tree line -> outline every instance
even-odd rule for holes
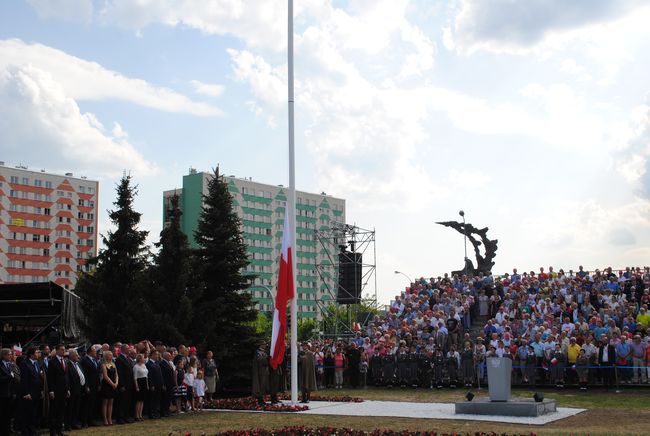
[[[254,308],[250,292],[246,292],[255,276],[241,274],[249,261],[238,217],[233,208],[232,198],[217,167],[209,181],[197,229],[194,236],[199,248],[191,249],[186,235],[181,230],[181,211],[178,196],[172,197],[168,215],[168,225],[161,231],[156,254],[146,245],[147,231],[139,229],[141,214],[134,209],[133,202],[137,192],[130,175],[124,175],[117,185],[117,197],[108,216],[114,228],[102,235],[103,245],[96,257],[89,260],[91,271],[80,275],[75,291],[81,297],[82,317],[80,321],[85,338],[92,342],[109,343],[147,339],[171,345],[193,344],[201,351],[212,350],[219,361],[222,380],[226,386],[241,386],[242,379],[250,378],[248,363],[262,335],[256,329],[257,312]]]

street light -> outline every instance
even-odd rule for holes
[[[463,224],[464,244],[464,265],[465,265],[464,269],[466,268],[467,264],[467,232],[465,220],[465,214],[463,210],[460,210],[459,213],[463,220]]]
[[[272,288],[266,285],[254,285],[249,288],[264,288],[269,294],[273,303],[275,302],[275,293]]]
[[[414,283],[412,279],[409,276],[402,272],[396,270],[396,271],[393,272],[396,274],[400,274],[406,277],[409,281],[409,283]]]

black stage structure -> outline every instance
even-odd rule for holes
[[[331,326],[324,326],[320,335],[329,336],[348,336],[356,334],[351,323],[358,323],[362,328],[368,324],[377,308],[377,294],[375,230],[364,229],[355,225],[332,222],[329,227],[323,227],[319,230],[315,230],[315,238],[325,256],[316,266],[320,283],[319,288],[330,299],[321,298],[316,301],[321,319],[325,319],[325,315],[331,310],[332,304],[335,310],[335,318]],[[334,276],[335,287],[332,287],[327,279]],[[345,315],[341,316],[340,307],[345,307]],[[354,317],[352,306],[358,306]]]
[[[34,283],[0,284],[0,343],[4,347],[15,344],[20,344],[25,347],[31,344],[43,344],[54,345],[64,340],[72,340],[79,337],[80,330],[77,321],[80,312],[78,295],[52,282]]]

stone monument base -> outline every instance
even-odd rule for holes
[[[518,398],[503,402],[491,401],[487,398],[477,399],[471,401],[459,402],[455,403],[455,414],[462,414],[485,415],[507,416],[528,417],[536,417],[550,413],[556,412],[556,404],[555,400],[544,399],[542,402],[535,402],[534,399]]]

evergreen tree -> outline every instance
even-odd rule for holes
[[[182,212],[179,207],[179,197],[175,194],[171,199],[169,214],[169,225],[160,232],[160,241],[155,245],[161,250],[154,258],[154,264],[149,271],[149,285],[146,290],[145,298],[147,306],[147,311],[150,321],[142,329],[143,335],[152,340],[160,340],[166,343],[176,345],[187,342],[191,336],[189,328],[193,313],[193,293],[189,287],[190,271],[190,251],[187,236],[181,231],[181,220]]]
[[[194,306],[194,315],[192,321],[192,331],[197,344],[203,349],[212,349],[220,363],[220,374],[226,386],[241,388],[246,380],[250,380],[250,364],[259,336],[255,333],[252,321],[257,319],[250,292],[246,292],[253,277],[243,275],[242,271],[249,263],[246,247],[241,234],[240,221],[233,209],[232,198],[224,181],[217,168],[212,179],[208,183],[208,191],[203,200],[203,208],[195,235],[199,248],[194,251],[195,273],[200,295]]]
[[[75,290],[80,296],[83,313],[82,328],[89,339],[109,342],[131,340],[135,338],[146,314],[142,308],[143,300],[142,295],[143,275],[148,259],[148,250],[144,243],[148,233],[137,229],[142,215],[133,209],[133,200],[137,192],[136,187],[131,186],[131,175],[124,175],[117,186],[117,198],[114,203],[115,209],[109,212],[109,217],[116,229],[108,232],[103,238],[104,248],[100,250],[98,256],[88,261],[95,266],[94,272],[81,276]]]

